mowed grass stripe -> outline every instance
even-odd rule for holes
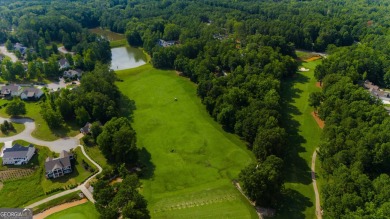
[[[319,145],[320,140],[321,130],[312,116],[313,108],[309,106],[308,100],[310,93],[321,90],[315,86],[314,69],[322,60],[301,63],[303,67],[310,69],[308,72],[297,72],[296,76],[289,79],[284,80],[282,84],[283,114],[283,122],[289,136],[289,151],[285,161],[287,168],[286,173],[286,180],[285,187],[289,193],[282,201],[279,209],[277,209],[277,214],[276,218],[315,218],[315,199],[311,176],[311,158],[314,151]],[[320,165],[316,166],[316,170],[320,169]],[[301,52],[300,57],[305,54]]]
[[[255,210],[251,207],[247,201],[240,198],[222,200],[222,197],[241,197],[239,193],[232,184],[231,180],[237,177],[240,170],[255,159],[252,154],[237,136],[227,133],[209,116],[196,93],[196,85],[185,78],[177,76],[175,72],[154,69],[148,64],[137,68],[118,72],[118,77],[124,81],[117,84],[123,93],[135,101],[136,109],[134,113],[134,127],[137,132],[138,146],[145,148],[141,156],[151,172],[150,177],[143,179],[143,187],[142,192],[148,201],[152,217],[157,218],[179,218],[183,217],[198,218],[207,218],[207,214],[217,216],[226,214],[226,218],[253,218],[257,217]],[[200,198],[198,194],[208,193]],[[163,213],[166,209],[170,209],[169,213]],[[220,206],[216,208],[208,207],[213,205]]]

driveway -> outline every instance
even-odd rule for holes
[[[68,54],[74,55],[74,52],[70,52],[65,49],[64,46],[62,46],[58,48],[58,51],[64,54],[70,53]]]
[[[16,54],[12,53],[8,52],[8,51],[4,45],[3,45],[1,46],[0,47],[0,52],[5,55],[11,58],[11,61],[14,62],[18,61],[18,58],[14,55]]]
[[[54,141],[45,141],[34,138],[31,134],[35,129],[36,126],[34,121],[33,120],[28,118],[8,119],[2,118],[0,116],[0,123],[3,123],[5,119],[6,120],[16,123],[25,124],[25,130],[18,134],[13,136],[0,138],[0,142],[5,142],[12,141],[20,139],[39,145],[46,146],[51,150],[57,153],[59,153],[63,150],[69,150],[78,146],[80,142],[79,139],[70,137],[62,138],[59,139]]]

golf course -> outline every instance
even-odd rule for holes
[[[314,110],[309,104],[308,100],[310,93],[321,90],[316,85],[316,80],[314,77],[314,70],[317,65],[321,63],[321,59],[315,60],[309,58],[309,54],[301,52],[296,53],[302,59],[301,66],[310,71],[298,72],[293,77],[283,80],[282,85],[282,91],[281,96],[283,101],[282,106],[283,125],[286,129],[290,144],[285,162],[287,165],[285,174],[286,178],[285,188],[286,192],[279,209],[277,209],[277,218],[316,218],[315,211],[315,198],[312,184],[310,167],[312,155],[314,151],[319,145],[321,130],[311,114]],[[320,163],[317,161],[316,170],[320,169]]]
[[[254,161],[254,157],[245,144],[238,136],[225,132],[218,123],[211,118],[196,93],[196,85],[186,78],[178,76],[175,71],[157,70],[149,64],[136,68],[116,72],[120,80],[117,84],[122,93],[135,101],[135,109],[133,117],[133,126],[137,133],[138,147],[142,149],[141,156],[142,163],[146,166],[146,173],[142,177],[142,183],[141,192],[148,201],[148,207],[152,218],[258,218],[255,210],[250,204],[234,186],[232,180],[237,178],[241,169],[250,163]]]

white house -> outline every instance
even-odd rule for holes
[[[12,165],[18,165],[27,164],[34,154],[35,152],[35,148],[31,144],[27,147],[22,146],[18,144],[14,144],[12,148],[7,148],[3,151],[3,155],[2,162],[3,160],[3,165],[7,164]]]
[[[26,100],[34,100],[34,99],[36,100],[40,98],[43,94],[43,91],[37,88],[31,87],[27,88],[25,88],[21,94],[21,99]]]
[[[45,172],[46,178],[57,178],[72,172],[71,161],[69,160],[73,159],[73,154],[70,153],[64,150],[60,153],[60,154],[59,158],[53,158],[49,157],[46,159],[45,166],[46,174]]]

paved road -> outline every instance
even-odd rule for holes
[[[14,55],[16,54],[12,53],[8,52],[8,51],[4,45],[3,45],[1,46],[0,47],[0,52],[5,55],[11,58],[11,61],[14,62],[18,61],[18,58]]]
[[[49,201],[73,192],[76,191],[82,191],[87,198],[92,202],[95,203],[92,193],[87,188],[90,184],[89,182],[99,174],[103,171],[100,165],[99,165],[89,157],[85,151],[83,146],[80,143],[80,139],[84,135],[80,134],[75,137],[68,137],[59,139],[55,141],[45,141],[34,138],[31,134],[34,130],[36,126],[33,120],[28,118],[8,119],[0,117],[0,123],[4,123],[4,120],[10,121],[16,123],[20,123],[25,125],[25,129],[20,133],[16,135],[10,137],[0,138],[0,142],[4,142],[13,141],[20,139],[39,145],[46,146],[51,150],[55,152],[59,153],[63,150],[69,150],[73,148],[80,147],[83,154],[89,160],[98,168],[98,172],[86,179],[84,183],[73,189],[64,191],[60,193],[56,194],[27,206],[27,208],[32,208]]]
[[[317,149],[316,149],[313,154],[312,156],[311,171],[311,175],[313,183],[314,193],[315,191],[316,209],[316,214],[318,219],[322,219],[322,212],[320,203],[320,199],[318,190],[316,182],[315,171],[315,164],[317,153]]]
[[[35,129],[36,125],[34,121],[33,120],[28,118],[8,119],[0,118],[0,123],[3,123],[5,119],[6,120],[16,123],[20,123],[25,125],[25,130],[20,133],[16,135],[9,137],[0,138],[0,142],[14,141],[15,140],[21,139],[32,143],[35,144],[49,147],[53,152],[59,153],[63,150],[69,150],[76,147],[76,146],[80,144],[80,143],[79,139],[70,137],[62,138],[59,139],[55,141],[45,141],[34,138],[31,134]]]

